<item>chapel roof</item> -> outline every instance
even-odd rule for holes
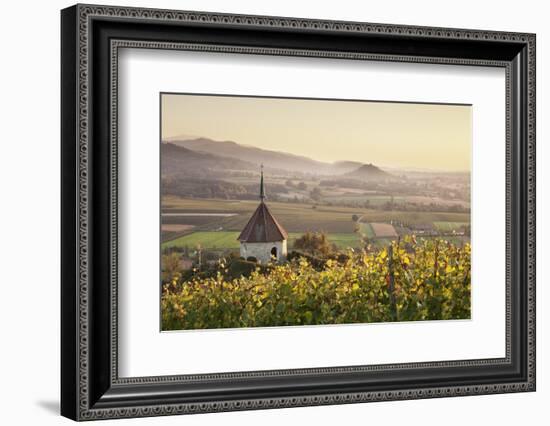
[[[274,217],[262,199],[258,207],[240,234],[238,240],[242,242],[273,242],[286,240],[288,237],[288,233]]]
[[[288,235],[286,231],[275,218],[270,211],[264,201],[266,195],[264,186],[263,165],[261,167],[260,192],[260,203],[256,210],[242,231],[237,239],[242,242],[269,242],[282,241],[287,239]]]

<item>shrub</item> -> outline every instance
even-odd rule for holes
[[[327,236],[324,232],[308,232],[297,238],[294,243],[294,247],[298,250],[310,255],[315,256],[327,256],[334,251],[335,247],[329,240]]]
[[[257,265],[255,261],[244,260],[236,259],[232,259],[227,268],[227,272],[225,272],[225,278],[230,280],[241,277],[249,277],[254,270],[256,269]]]

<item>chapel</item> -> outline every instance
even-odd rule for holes
[[[240,234],[238,238],[240,242],[240,256],[246,259],[253,256],[259,263],[277,262],[285,261],[287,254],[287,245],[288,233],[276,219],[270,211],[265,201],[266,195],[264,185],[263,167],[262,165],[260,181],[260,203],[248,222]]]

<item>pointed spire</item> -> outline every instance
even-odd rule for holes
[[[263,167],[263,164],[261,164],[261,173],[260,192],[260,199],[262,203],[265,198],[266,198],[264,187]]]

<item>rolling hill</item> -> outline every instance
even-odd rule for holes
[[[364,181],[377,181],[390,180],[394,178],[394,176],[382,170],[376,166],[372,164],[364,164],[352,172],[347,172],[344,176],[348,178],[358,179]]]
[[[297,171],[313,173],[318,173],[325,170],[329,164],[320,162],[301,156],[281,152],[265,150],[254,147],[242,145],[232,141],[216,141],[205,138],[196,138],[198,139],[180,140],[171,140],[172,144],[198,152],[218,155],[235,159],[243,160],[255,164],[262,164],[272,169],[277,169],[289,171]]]
[[[222,170],[250,170],[257,171],[258,167],[256,164],[250,163],[242,160],[196,151],[170,143],[163,143],[161,146],[161,155],[162,175],[166,176],[178,174],[203,174],[213,170],[217,171]]]

